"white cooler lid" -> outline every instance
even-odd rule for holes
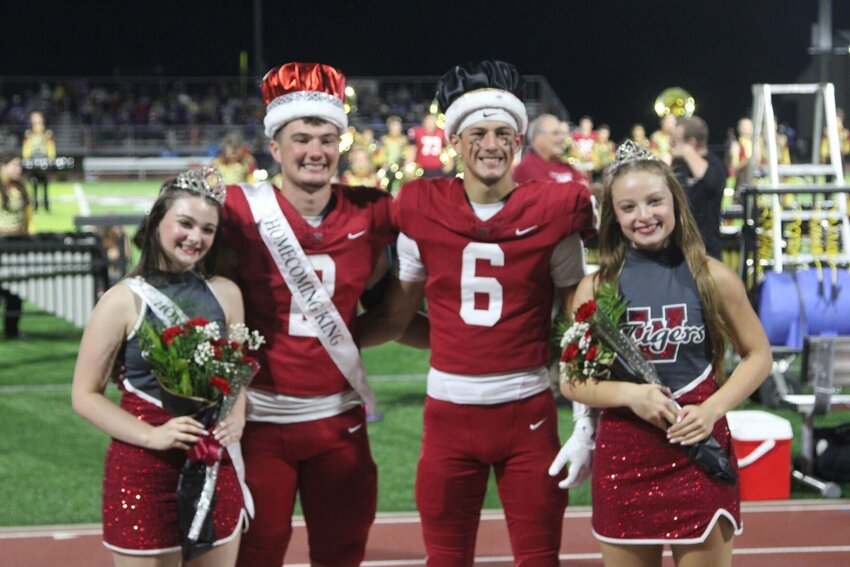
[[[731,411],[726,414],[731,434],[734,439],[741,441],[755,441],[769,439],[787,440],[793,437],[790,421],[782,417],[764,411],[754,410],[747,410],[743,411]]]

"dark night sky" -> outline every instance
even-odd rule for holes
[[[623,136],[633,121],[644,121],[650,131],[656,124],[650,107],[658,93],[669,85],[689,89],[712,130],[712,142],[722,141],[722,132],[751,106],[751,84],[793,82],[809,63],[810,28],[817,18],[817,0],[729,0],[628,2],[603,0],[526,2],[497,1],[358,2],[265,0],[263,33],[266,67],[292,60],[311,60],[332,63],[349,75],[440,75],[454,64],[497,57],[514,63],[522,73],[547,76],[574,119],[589,113],[597,123],[611,123],[615,139]],[[151,0],[146,2],[99,1],[51,2],[34,0],[16,4],[0,38],[0,75],[110,75],[116,72],[147,75],[158,66],[165,75],[237,75],[239,51],[247,49],[253,60],[252,1]],[[850,5],[836,0],[832,23],[835,29],[850,29]],[[32,30],[43,30],[45,39],[36,39]]]

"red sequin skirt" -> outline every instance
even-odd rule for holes
[[[103,485],[103,536],[105,546],[119,553],[145,555],[176,551],[180,548],[176,491],[181,468],[186,459],[186,451],[177,449],[164,451],[150,450],[113,439],[106,452]],[[241,523],[243,503],[241,488],[231,461],[225,452],[216,483],[216,502],[213,515],[217,544],[224,543],[236,536]],[[122,395],[121,408],[153,425],[160,425],[172,418],[166,411],[126,391]]]
[[[669,443],[664,432],[625,408],[610,408],[602,411],[597,434],[592,476],[593,530],[598,539],[615,544],[702,543],[722,515],[731,521],[737,534],[741,532],[739,486],[713,479],[696,466],[680,445]],[[677,399],[682,406],[701,403],[717,390],[717,385],[712,375]],[[728,426],[724,416],[714,424],[713,435],[730,456],[733,466],[737,467]]]

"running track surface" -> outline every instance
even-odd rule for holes
[[[736,538],[733,565],[755,567],[809,566],[826,567],[850,566],[850,500],[807,500],[793,501],[752,502],[743,504],[744,534]],[[0,567],[44,567],[58,565],[69,567],[111,567],[111,554],[102,546],[100,525],[79,525],[24,528],[0,528]],[[372,528],[364,567],[404,567],[425,565],[418,515],[413,514],[380,514]],[[565,515],[561,553],[561,565],[580,566],[597,566],[602,564],[596,541],[591,534],[589,507],[570,508]],[[503,515],[498,512],[483,512],[476,552],[476,565],[507,567],[513,564]],[[296,519],[293,538],[284,565],[295,567],[309,567],[305,529],[302,519]],[[663,565],[672,566],[673,562],[667,549]]]

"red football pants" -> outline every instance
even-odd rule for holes
[[[428,397],[425,402],[423,443],[416,481],[416,502],[420,513],[429,567],[473,566],[477,530],[491,465],[495,472],[499,493],[504,509],[516,565],[524,567],[557,566],[563,516],[568,500],[568,493],[557,486],[558,479],[548,476],[548,467],[559,451],[556,410],[551,391],[519,401],[490,406],[453,404]]]
[[[364,410],[360,406],[339,416],[313,421],[282,425],[248,421],[242,439],[242,447],[246,471],[246,479],[255,503],[255,517],[241,540],[238,565],[246,567],[281,566],[292,532],[291,519],[297,490],[307,526],[311,561],[324,565],[342,567],[359,565],[363,560],[368,533],[375,516],[377,491],[377,471],[370,452]]]

